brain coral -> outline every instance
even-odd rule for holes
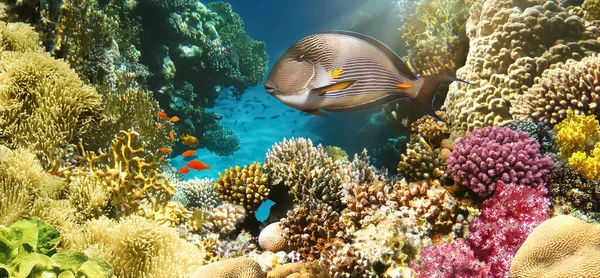
[[[274,252],[282,251],[286,246],[286,241],[283,235],[283,230],[281,225],[278,221],[270,224],[262,230],[259,235],[258,240],[259,244],[264,250]]]
[[[553,164],[549,156],[541,156],[538,143],[524,132],[516,132],[506,127],[487,127],[474,131],[470,135],[460,139],[456,144],[448,161],[448,171],[456,182],[471,189],[481,196],[489,196],[495,190],[494,186],[497,181],[502,181],[506,183],[517,183],[535,187],[544,183],[549,179]]]
[[[517,96],[528,90],[534,83],[535,78],[541,76],[544,71],[554,64],[565,61],[570,58],[578,60],[600,50],[600,43],[596,39],[598,35],[598,28],[576,15],[572,15],[552,1],[538,0],[499,0],[495,1],[485,1],[480,12],[471,14],[466,26],[470,44],[469,54],[465,65],[457,71],[457,77],[470,82],[473,86],[457,82],[452,83],[444,104],[453,134],[458,135],[482,127],[503,124],[513,119],[512,109],[516,104]]]
[[[591,224],[570,216],[562,215],[547,220],[538,225],[527,238],[516,254],[510,267],[510,276],[516,278],[541,277],[565,278],[570,277],[600,277],[600,230]]]
[[[544,71],[541,77],[535,80],[535,84],[524,93],[516,98],[513,115],[522,118],[532,118],[538,121],[542,121],[555,124],[566,118],[568,110],[575,110],[587,115],[600,115],[600,57],[596,54],[584,58],[580,61],[570,59],[563,63],[558,63],[551,68]]]
[[[213,278],[262,278],[266,277],[266,273],[263,272],[259,264],[255,261],[251,259],[243,257],[226,259],[203,266],[198,268],[191,277],[196,278],[210,277]]]

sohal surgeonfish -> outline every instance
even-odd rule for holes
[[[457,81],[468,83],[446,74],[441,74],[419,77],[415,76],[404,62],[387,46],[375,39],[362,34],[346,31],[332,31],[307,36],[293,45],[281,56],[272,69],[264,85],[267,92],[288,106],[315,115],[326,116],[321,110],[336,112],[358,111],[401,99],[409,99],[425,113],[441,121],[436,115],[432,105],[437,90],[443,83]]]

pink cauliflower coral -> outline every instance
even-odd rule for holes
[[[488,196],[494,193],[496,182],[513,183],[535,187],[545,183],[550,177],[553,162],[549,156],[541,156],[539,148],[539,143],[523,132],[517,132],[505,127],[486,127],[472,132],[472,134],[458,140],[448,160],[448,171],[457,182],[471,189],[481,196]]]
[[[416,273],[418,278],[427,278],[431,277],[446,278],[486,278],[489,274],[489,267],[484,263],[475,258],[473,252],[467,243],[462,239],[457,239],[451,244],[446,243],[435,245],[424,246],[421,251],[421,260],[420,264],[415,261],[411,261],[411,266]]]
[[[508,277],[508,271],[513,257],[527,237],[535,227],[545,220],[550,202],[545,196],[548,192],[544,185],[534,188],[520,185],[508,184],[499,181],[496,185],[496,194],[482,203],[482,214],[473,220],[469,229],[468,241],[478,259],[487,263],[490,267],[490,277]]]

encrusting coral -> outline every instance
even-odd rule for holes
[[[34,151],[41,160],[43,166],[48,167],[59,147],[86,133],[99,116],[101,108],[101,98],[93,87],[84,84],[78,76],[65,62],[52,58],[49,54],[42,51],[30,50],[33,46],[38,47],[37,33],[20,25],[6,24],[2,23],[0,33],[8,34],[1,39],[5,49],[0,52],[0,129],[1,133],[0,143],[14,149],[20,147],[26,147]],[[11,35],[17,29],[23,33],[19,36]],[[10,39],[18,39],[23,41],[11,42]]]
[[[539,149],[539,143],[523,132],[516,132],[506,127],[487,127],[474,131],[469,135],[458,140],[448,161],[448,173],[460,184],[469,188],[481,196],[488,196],[494,193],[496,182],[515,183],[536,187],[546,183],[549,179],[553,163],[550,157],[541,155]]]
[[[296,263],[290,263],[279,266],[275,268],[267,273],[267,278],[330,278],[328,271],[321,266],[317,263],[313,262],[298,262]]]
[[[600,241],[600,230],[593,225],[573,217],[564,215],[560,215],[543,222],[533,230],[519,249],[512,261],[510,268],[510,276],[517,278],[540,277],[555,277],[559,278],[576,277],[588,278],[600,276]]]
[[[270,190],[268,183],[268,175],[264,173],[262,167],[259,163],[255,162],[249,166],[245,165],[242,169],[238,166],[226,169],[223,174],[219,173],[219,177],[214,186],[217,192],[217,196],[221,199],[232,203],[236,205],[242,205],[249,213],[254,212],[267,197],[268,197]]]

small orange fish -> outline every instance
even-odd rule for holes
[[[164,112],[160,111],[159,113],[158,111],[158,116],[163,119],[169,119],[168,115]]]
[[[171,131],[170,133],[169,131],[169,136],[172,141],[176,140],[175,139],[174,133]]]
[[[174,116],[170,118],[169,121],[175,123],[173,122],[178,122],[180,120],[179,117],[175,116]]]
[[[163,155],[159,157],[161,158],[159,159],[164,160],[165,158],[165,156]]]
[[[160,122],[157,126],[156,130],[157,128],[157,130],[161,128],[162,126],[162,125]]]
[[[184,152],[180,155],[183,156],[185,157],[194,155],[197,152],[194,150],[188,150]]]
[[[192,160],[188,162],[187,165],[188,166],[193,169],[196,170],[201,170],[210,169],[210,166],[207,165],[203,162],[196,160]]]
[[[160,148],[160,150],[161,152],[168,153],[172,152],[172,150],[168,148],[164,147],[162,148]]]
[[[186,134],[180,137],[180,138],[183,144],[188,145],[186,146],[194,147],[198,145],[199,143],[198,139],[195,137],[188,134]]]
[[[189,173],[190,171],[190,170],[187,166],[183,166],[179,171],[180,173],[184,174],[184,175]]]

